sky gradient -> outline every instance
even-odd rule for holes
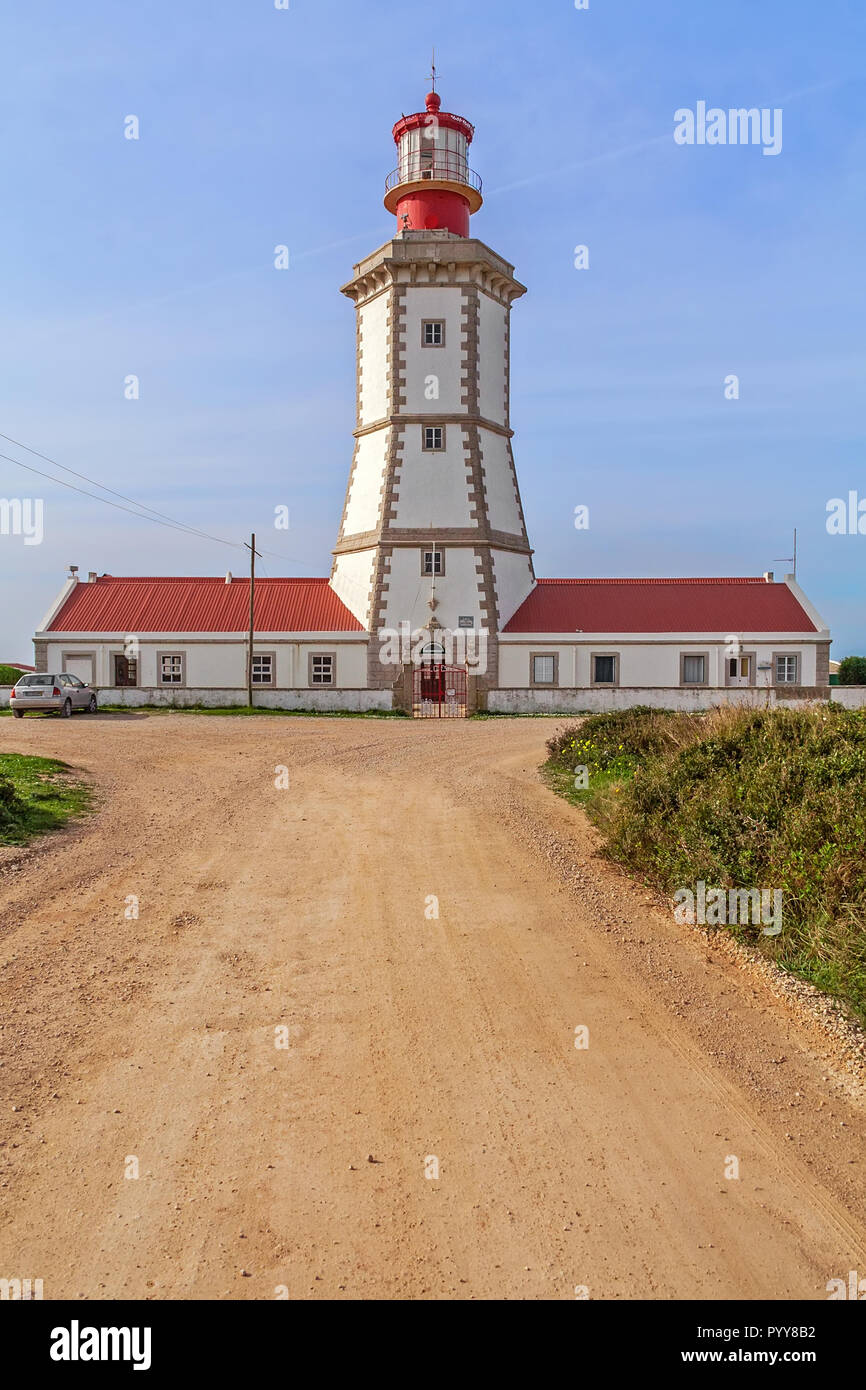
[[[512,417],[516,463],[538,575],[730,575],[788,571],[793,526],[799,528],[799,580],[834,632],[833,658],[866,651],[866,535],[828,536],[826,502],[854,490],[866,500],[864,301],[866,8],[846,0],[730,0],[716,6],[677,0],[595,0],[582,12],[569,0],[407,6],[382,0],[293,0],[287,12],[264,0],[0,5],[5,68],[0,97],[2,144],[0,431],[146,505],[235,544],[236,549],[155,525],[76,494],[0,459],[0,497],[44,498],[43,544],[0,535],[0,660],[32,660],[32,635],[72,563],[101,574],[244,573],[243,539],[256,530],[267,574],[327,575],[343,503],[354,428],[354,308],[338,291],[358,262],[395,230],[382,204],[384,178],[396,163],[390,128],[399,115],[422,108],[434,42],[444,107],[476,124],[470,162],[484,180],[485,201],[472,232],[512,263],[529,292],[512,310]],[[772,158],[753,146],[678,146],[673,139],[675,110],[708,106],[783,108],[783,150]],[[1,440],[0,451],[56,475],[53,467]],[[275,245],[289,245],[291,269],[274,270]],[[274,530],[274,507],[289,506],[291,530]],[[590,530],[574,530],[575,506],[590,506]],[[124,139],[124,117],[139,116],[140,140]],[[140,400],[124,399],[126,375],[140,377]],[[574,269],[575,245],[589,246],[589,270]],[[739,376],[740,400],[725,400],[724,379]]]

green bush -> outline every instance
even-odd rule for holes
[[[799,710],[726,708],[704,716],[641,714],[647,734],[623,722],[621,715],[599,716],[562,736],[549,766],[564,774],[581,739],[605,751],[613,737],[621,738],[628,761],[617,778],[606,777],[600,759],[595,765],[603,775],[591,779],[585,805],[606,836],[606,854],[667,894],[703,880],[709,887],[782,889],[783,929],[780,937],[764,937],[756,926],[730,928],[756,942],[783,966],[844,999],[866,1018],[866,713],[822,705]]]
[[[839,666],[838,677],[840,685],[866,685],[866,657],[858,656],[848,656],[841,661]]]
[[[19,668],[14,667],[0,663],[0,686],[10,686],[14,685],[23,673]]]
[[[631,709],[590,716],[577,725],[570,725],[553,736],[547,743],[548,756],[555,761],[580,762],[606,770],[617,760],[629,763],[679,747],[684,740],[699,736],[703,716],[683,715],[642,706],[637,706]]]
[[[17,830],[23,820],[25,809],[24,805],[17,795],[13,782],[7,777],[0,774],[0,843],[4,836]]]

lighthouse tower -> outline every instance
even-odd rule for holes
[[[443,112],[438,93],[429,93],[424,111],[402,118],[393,128],[398,163],[386,182],[385,207],[396,216],[395,236],[357,265],[343,292],[355,302],[357,323],[357,411],[354,454],[331,578],[332,588],[370,633],[368,685],[389,688],[401,674],[393,662],[393,632],[428,629],[431,639],[471,629],[483,635],[483,660],[476,673],[480,687],[497,686],[498,633],[535,584],[511,445],[509,390],[509,325],[511,302],[526,292],[508,263],[470,233],[470,219],[482,206],[481,180],[467,165],[474,129],[463,117]]]

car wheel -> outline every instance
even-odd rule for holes
[[[72,713],[72,702],[68,697],[64,703],[61,710],[61,716],[65,718],[71,717]]]
[[[20,719],[24,717],[24,711],[14,710],[13,713],[15,718]]]
[[[91,695],[87,711],[88,713],[93,714],[97,713],[98,706],[97,705],[97,700],[95,695]]]

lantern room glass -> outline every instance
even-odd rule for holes
[[[400,139],[398,155],[399,178],[401,183],[424,179],[448,180],[468,183],[467,137],[457,131],[431,120],[429,124],[406,131]]]

